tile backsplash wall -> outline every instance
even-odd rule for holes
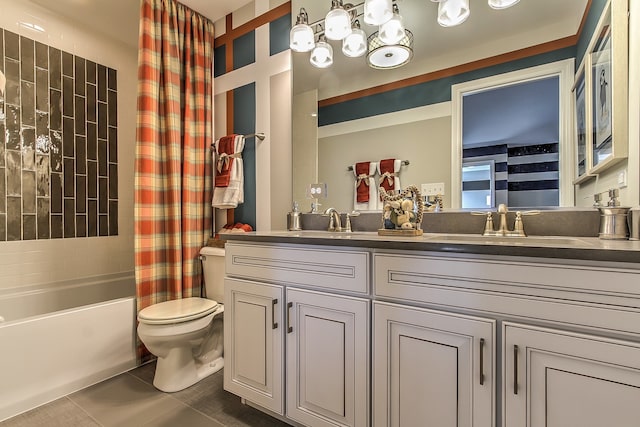
[[[0,91],[0,241],[7,241],[118,235],[117,96],[117,74],[116,70],[0,28],[0,71],[7,77],[4,93]]]

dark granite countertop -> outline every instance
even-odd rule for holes
[[[422,236],[413,237],[393,236],[380,236],[375,232],[356,231],[351,233],[306,230],[302,231],[279,231],[224,234],[223,238],[230,241],[266,243],[295,244],[398,250],[439,252],[444,254],[489,255],[571,260],[587,265],[600,262],[611,263],[622,263],[625,268],[640,268],[640,241],[615,240],[602,240],[596,237],[544,236],[534,236],[521,238],[505,237],[484,237],[478,234],[426,233]]]

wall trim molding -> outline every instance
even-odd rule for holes
[[[381,85],[368,88],[353,92],[324,99],[318,101],[318,106],[322,107],[340,103],[351,100],[373,95],[453,76],[461,74],[534,56],[573,46],[577,43],[577,36],[573,35],[560,39],[536,45],[510,52],[435,71]]]
[[[318,127],[318,137],[319,139],[369,130],[421,121],[451,116],[451,101],[439,103],[383,114],[368,117],[360,119],[354,120]]]

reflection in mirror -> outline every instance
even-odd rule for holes
[[[462,208],[469,209],[480,209],[493,208],[496,206],[495,195],[495,160],[490,159],[479,161],[469,161],[463,162],[462,169]]]
[[[559,186],[560,144],[570,142],[560,140],[560,85],[558,75],[534,80],[472,92],[463,96],[462,121],[462,208],[494,207],[500,204],[505,204],[511,207],[523,207],[534,208],[559,206]],[[465,180],[465,166],[469,164],[476,165],[480,162],[493,162],[495,171],[490,180],[476,182]],[[470,198],[469,187],[477,191],[479,184],[485,187],[489,184],[493,185],[488,190],[496,196],[490,205],[479,205],[480,200]],[[477,203],[469,204],[472,199]]]
[[[457,164],[460,175],[462,152],[457,159],[452,158],[452,141],[456,116],[451,103],[451,87],[455,84],[569,59],[579,63],[606,1],[600,0],[541,0],[521,2],[507,10],[493,10],[483,1],[472,2],[470,17],[460,26],[445,28],[437,25],[437,4],[420,0],[399,0],[406,27],[415,34],[414,57],[409,64],[394,70],[374,70],[366,66],[364,58],[348,58],[338,53],[331,68],[319,70],[309,64],[308,54],[293,53],[294,97],[293,115],[294,197],[304,211],[308,211],[311,202],[305,198],[306,185],[315,182],[326,182],[329,193],[323,207],[334,207],[344,212],[353,209],[355,176],[346,167],[361,161],[378,161],[391,158],[409,160],[412,164],[402,167],[399,174],[402,186],[441,182],[445,184],[444,208],[461,207],[461,182],[453,183],[451,164]],[[310,22],[321,19],[328,10],[327,4],[313,0],[292,0],[292,9],[295,15],[301,6],[307,10]],[[561,170],[559,174],[560,186],[568,185],[571,194],[561,200],[560,205],[573,204],[574,151],[571,146],[567,155],[571,165],[568,184],[562,182],[567,174]],[[589,181],[580,191],[593,191],[593,181]],[[450,193],[454,183],[459,187],[457,196]],[[368,35],[376,28],[362,25]],[[574,80],[572,71],[568,91],[570,95]],[[337,43],[331,42],[336,52],[341,51]],[[569,142],[575,138],[572,127]]]

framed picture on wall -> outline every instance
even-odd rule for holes
[[[604,160],[612,154],[612,88],[614,84],[611,72],[611,38],[610,25],[606,25],[602,30],[591,54],[592,61],[592,97],[593,143],[594,165]]]
[[[584,61],[576,77],[575,96],[578,103],[580,79],[584,78],[584,114],[587,169],[584,176],[594,176],[627,157],[628,152],[628,0],[609,0],[604,9],[588,46]],[[581,149],[580,130],[577,134],[578,148],[578,181],[583,170],[580,165]],[[580,107],[576,104],[576,121],[582,120]]]
[[[576,150],[576,178],[574,183],[578,183],[588,177],[588,169],[590,164],[589,159],[589,154],[587,138],[589,134],[587,131],[587,112],[585,88],[585,79],[584,66],[582,66],[576,77],[573,90],[575,114]]]

